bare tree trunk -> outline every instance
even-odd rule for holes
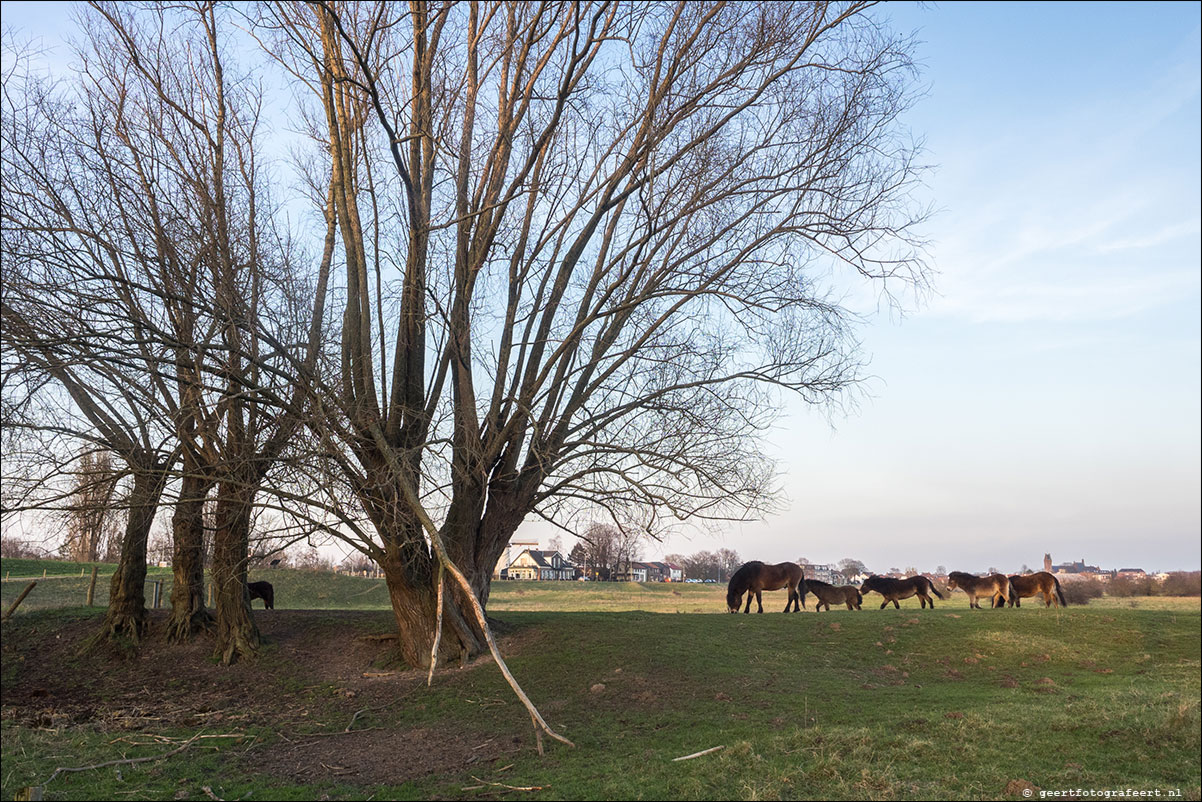
[[[429,668],[435,635],[437,614],[438,576],[437,561],[422,542],[409,547],[394,549],[381,563],[399,634],[401,658],[414,668]],[[486,651],[488,647],[483,633],[472,616],[470,604],[459,589],[449,582],[443,589],[443,621],[438,660],[440,666],[455,661],[463,663]]]
[[[100,632],[93,638],[93,643],[106,639],[128,638],[136,642],[145,634],[147,623],[144,590],[148,536],[167,477],[167,470],[157,466],[153,469],[135,470],[134,485],[129,497],[127,525],[123,539],[120,560],[111,581],[109,607]]]
[[[260,634],[252,614],[246,589],[250,520],[256,487],[235,479],[221,482],[218,489],[216,520],[213,549],[212,575],[216,612],[216,638],[215,654],[228,666],[243,656],[254,654],[260,643]]]
[[[185,473],[181,483],[181,490],[173,518],[173,571],[172,612],[167,627],[167,639],[172,642],[184,642],[199,632],[212,628],[214,619],[205,606],[204,569],[204,527],[203,508],[206,494],[212,485],[210,480]]]

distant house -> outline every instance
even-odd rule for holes
[[[802,566],[804,571],[804,575],[806,579],[812,579],[834,585],[839,585],[843,583],[843,575],[836,566],[827,564],[807,564]]]
[[[614,578],[618,581],[623,581],[644,582],[648,581],[648,564],[641,562],[630,562],[619,566]]]
[[[1137,568],[1122,568],[1117,571],[1116,575],[1118,578],[1131,579],[1142,579],[1147,577],[1147,573],[1143,569]]]
[[[661,561],[654,562],[640,562],[635,564],[644,568],[647,576],[645,581],[654,582],[680,582],[683,578],[683,568]]]
[[[526,548],[503,570],[507,579],[541,581],[569,581],[574,578],[575,568],[557,551],[545,551]]]
[[[508,566],[513,561],[514,557],[526,549],[538,550],[538,541],[529,539],[518,540],[516,539],[509,542],[495,564],[492,575],[494,579],[508,579]]]

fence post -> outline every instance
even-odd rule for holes
[[[213,604],[213,584],[211,580],[208,585],[207,597],[207,606],[212,608]]]
[[[2,620],[9,620],[17,608],[25,598],[34,588],[37,584],[36,580],[29,583],[29,584],[16,599],[3,615]]]
[[[153,609],[158,609],[160,604],[161,594],[162,580],[153,580],[153,601],[152,605]]]
[[[94,565],[92,569],[91,579],[86,596],[86,606],[93,606],[94,598],[94,594],[96,586],[98,573],[98,566]]]

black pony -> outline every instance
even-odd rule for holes
[[[257,598],[263,600],[265,604],[265,609],[274,609],[274,591],[273,587],[269,582],[263,581],[247,582],[248,601],[252,601]]]

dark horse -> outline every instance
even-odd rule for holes
[[[1054,601],[1058,606],[1068,606],[1059,583],[1055,576],[1047,572],[1037,572],[1029,575],[1013,575],[1008,578],[1013,590],[1009,602],[1010,606],[1021,606],[1020,599],[1042,594],[1046,607],[1051,607]]]
[[[991,597],[993,606],[1002,606],[1011,599],[1013,594],[1010,579],[1004,575],[995,573],[985,577],[979,577],[965,572],[953,571],[948,576],[947,587],[951,590],[959,588],[968,595],[971,608],[981,609],[977,600],[978,596]]]
[[[806,592],[806,584],[801,566],[795,563],[781,563],[773,565],[767,565],[759,561],[751,561],[741,566],[733,575],[728,583],[727,600],[729,612],[737,613],[741,604],[743,594],[747,592],[747,603],[743,613],[749,613],[753,594],[755,596],[759,613],[763,613],[761,592],[788,588],[788,600],[784,612],[789,612],[791,607],[796,611],[800,610],[799,605],[804,606],[804,596]]]
[[[862,596],[859,590],[853,585],[839,586],[834,586],[828,583],[813,579],[808,579],[805,584],[806,590],[811,593],[817,598],[816,611],[820,611],[824,605],[829,612],[831,603],[840,604],[846,604],[848,610],[861,610]]]
[[[890,601],[899,610],[898,600],[917,595],[924,610],[928,605],[933,609],[935,604],[929,595],[933,594],[940,599],[944,598],[938,591],[927,577],[919,575],[903,579],[898,579],[873,575],[865,580],[860,589],[861,594],[875,591],[883,596],[885,600],[879,608],[884,609]]]
[[[263,600],[265,604],[265,609],[274,609],[274,591],[273,587],[269,582],[263,581],[247,582],[248,601],[252,601],[257,598]]]

